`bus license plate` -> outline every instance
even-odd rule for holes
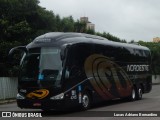
[[[41,103],[34,103],[33,106],[38,107],[42,106],[41,105]]]

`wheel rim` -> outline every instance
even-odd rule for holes
[[[132,98],[134,101],[135,97],[135,90],[133,88],[132,93]]]
[[[84,96],[83,94],[82,103],[84,108],[87,108],[89,104],[89,97],[85,94]]]
[[[139,96],[139,98],[142,98],[142,90],[140,89],[138,90]]]

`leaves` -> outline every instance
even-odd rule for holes
[[[141,45],[148,47],[151,51],[152,61],[152,70],[153,74],[159,74],[160,72],[160,61],[159,63],[160,59],[160,43],[151,42],[147,42],[139,41],[138,43]]]
[[[25,45],[32,41],[34,38],[38,36],[47,32],[55,32],[53,31],[62,32],[76,32],[92,34],[96,34],[100,36],[102,36],[111,40],[121,42],[125,42],[125,40],[122,40],[114,36],[109,33],[96,33],[95,31],[86,29],[86,23],[82,22],[78,21],[80,20],[75,21],[72,16],[66,17],[61,18],[59,15],[54,15],[53,11],[49,11],[39,5],[39,0],[0,0],[0,76],[7,76],[18,72],[14,71],[17,70],[17,66],[10,68],[7,63],[7,55],[10,49],[13,47],[21,45]],[[14,70],[11,68],[15,68]]]
[[[117,42],[121,42],[126,43],[126,41],[125,40],[121,40],[121,39],[117,37],[112,35],[112,34],[104,32],[102,33],[97,32],[96,35],[106,38],[109,40]]]

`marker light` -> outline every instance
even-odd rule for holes
[[[64,93],[60,93],[62,94],[59,94],[50,98],[50,99],[55,100],[60,100],[64,98]]]

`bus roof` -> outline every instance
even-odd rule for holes
[[[82,33],[78,33],[68,32],[67,33],[61,32],[49,32],[51,33],[47,33],[36,38],[35,38],[33,42],[28,45],[28,47],[39,46],[39,47],[42,46],[46,45],[48,46],[57,45],[61,46],[61,45],[69,43],[69,44],[86,43],[95,44],[106,45],[121,47],[131,48],[138,49],[149,50],[148,48],[143,46],[139,45],[124,43],[117,42],[111,41],[105,38],[99,36],[86,34]]]

